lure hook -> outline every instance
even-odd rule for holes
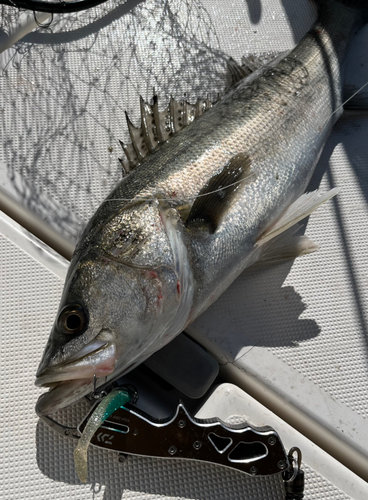
[[[97,379],[96,374],[94,374],[93,379],[93,390],[92,395],[93,399],[97,399],[95,400],[101,399],[107,395],[107,392],[103,390],[102,390],[98,392],[97,389]],[[105,377],[105,384],[107,380],[107,377]]]

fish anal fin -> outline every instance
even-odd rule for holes
[[[186,222],[187,226],[198,223],[204,223],[208,225],[211,233],[215,231],[234,194],[243,183],[250,182],[255,178],[255,174],[251,170],[251,161],[249,157],[246,153],[239,153],[231,158],[220,172],[211,178],[205,188],[200,191],[192,206]]]
[[[292,203],[278,221],[258,238],[256,243],[258,247],[263,245],[296,224],[298,222],[308,216],[323,203],[327,201],[338,193],[340,189],[334,188],[324,193],[322,193],[318,190],[301,195],[296,201]]]
[[[319,249],[319,246],[311,240],[310,240],[308,236],[302,235],[294,235],[301,228],[297,224],[296,226],[280,234],[273,239],[264,244],[261,248],[257,263],[264,264],[270,264],[282,262],[289,260],[292,260],[300,256],[314,252]]]

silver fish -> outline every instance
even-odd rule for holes
[[[200,101],[193,107],[173,101],[165,112],[159,112],[156,101],[151,107],[142,101],[142,135],[128,122],[134,145],[124,146],[128,159],[125,164],[131,171],[101,205],[86,228],[72,258],[58,313],[37,373],[36,385],[50,387],[50,391],[41,396],[36,407],[37,414],[47,414],[70,404],[91,391],[94,378],[98,386],[132,369],[170,341],[217,299],[244,269],[258,261],[292,257],[313,251],[318,247],[307,238],[295,236],[295,230],[286,231],[336,192],[303,194],[333,125],[342,113],[342,86],[341,65],[349,38],[361,13],[337,3],[333,8],[323,7],[319,21],[294,50],[257,69],[237,83],[225,97],[204,113],[208,103]]]

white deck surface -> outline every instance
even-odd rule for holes
[[[127,139],[124,109],[137,121],[140,95],[149,99],[154,86],[163,103],[170,95],[193,98],[223,91],[226,84],[226,57],[231,56],[238,60],[246,53],[291,49],[313,22],[314,12],[309,1],[279,0],[215,2],[131,1],[121,4],[110,1],[95,9],[55,20],[50,32],[36,31],[1,56],[0,99],[1,121],[0,182],[7,190],[69,238],[73,238],[120,178],[118,139]],[[290,263],[246,272],[189,330],[224,363],[232,362],[259,378],[267,386],[368,457],[368,395],[367,280],[368,124],[366,116],[341,119],[332,133],[312,181],[313,187],[341,187],[340,195],[309,218],[305,233],[322,246],[319,252]],[[94,449],[90,454],[90,483],[80,486],[75,474],[72,457],[74,443],[59,437],[38,421],[33,409],[40,391],[33,386],[35,373],[53,321],[62,289],[63,265],[58,257],[32,243],[32,238],[3,217],[0,221],[1,267],[1,344],[0,375],[1,459],[0,496],[3,500],[64,498],[117,500],[124,499],[188,498],[204,500],[283,499],[282,482],[276,477],[260,479],[208,465],[135,458],[121,464],[114,455]],[[334,499],[361,498],[350,490],[348,494],[307,463],[307,499]],[[5,28],[9,9],[2,7]]]

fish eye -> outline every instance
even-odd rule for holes
[[[65,334],[75,334],[84,332],[87,327],[88,323],[88,318],[86,313],[83,307],[79,304],[72,304],[64,307],[61,312],[58,319],[58,325],[61,331]]]

